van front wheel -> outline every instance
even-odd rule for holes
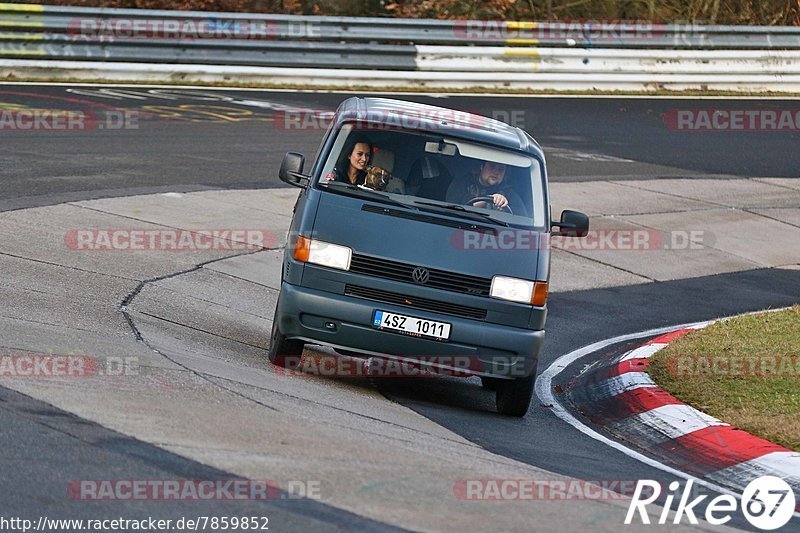
[[[278,324],[277,316],[274,317],[268,353],[269,361],[275,365],[284,368],[294,368],[299,367],[300,360],[303,352],[304,342],[296,340],[291,340],[281,333]]]
[[[527,413],[533,394],[534,386],[536,377],[534,372],[531,376],[510,380],[503,380],[497,384],[496,401],[496,406],[499,413],[510,416],[522,417]]]
[[[502,380],[493,377],[481,376],[481,383],[483,388],[492,391],[497,391],[499,384]]]

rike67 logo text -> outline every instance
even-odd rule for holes
[[[751,525],[762,530],[775,530],[787,524],[794,514],[796,502],[795,495],[790,485],[782,479],[774,476],[763,476],[750,482],[745,489],[739,502],[733,495],[719,495],[706,502],[703,517],[708,524],[715,525],[722,525],[731,521],[735,513],[740,512]],[[679,495],[680,484],[677,480],[670,483],[656,523],[663,525],[668,523],[673,506],[677,502],[671,524],[681,524],[685,518],[692,525],[698,525],[699,506],[706,501],[709,495],[700,495],[692,499],[694,482],[689,479]],[[648,506],[658,500],[662,492],[660,483],[652,480],[638,480],[625,520],[626,526],[633,523],[652,524]]]

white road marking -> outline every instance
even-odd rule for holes
[[[743,462],[713,473],[713,477],[719,480],[732,479],[741,479],[744,484],[763,475],[773,475],[777,472],[781,473],[781,477],[791,485],[798,494],[800,494],[800,452],[773,452],[757,458]]]
[[[546,156],[553,156],[573,161],[586,162],[584,161],[599,162],[630,163],[636,162],[632,160],[603,154],[583,152],[561,148],[553,148],[543,147]]]
[[[650,378],[646,372],[631,372],[615,376],[594,384],[588,385],[589,390],[588,395],[594,399],[608,399],[623,393],[641,388],[653,388],[657,386]]]
[[[627,423],[634,425],[642,425],[654,428],[668,440],[676,439],[692,432],[712,426],[726,426],[730,425],[684,404],[670,404],[633,415],[620,424],[622,428]]]
[[[650,357],[660,350],[668,345],[664,343],[655,343],[653,344],[648,344],[635,349],[631,351],[623,357],[620,361],[627,361],[633,359],[646,358]]]
[[[773,452],[747,462],[753,464],[757,464],[773,471],[779,471],[800,481],[800,453],[796,452]]]

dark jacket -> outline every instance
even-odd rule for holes
[[[347,183],[351,183],[346,172],[339,171],[338,167],[335,167],[332,172],[325,176],[326,179],[338,182]],[[357,178],[356,185],[364,185],[366,176],[366,171],[357,171]]]
[[[494,186],[488,186],[481,183],[477,174],[471,174],[453,180],[448,188],[446,196],[446,201],[451,203],[462,204],[466,204],[470,199],[483,196],[489,196],[499,193],[507,198],[509,206],[515,215],[528,215],[525,205],[521,198],[505,180]]]

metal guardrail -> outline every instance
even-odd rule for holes
[[[46,63],[60,72],[81,63],[80,72],[118,78],[125,69],[150,81],[156,70],[162,77],[172,69],[186,80],[207,80],[212,70],[225,80],[262,77],[278,83],[325,80],[355,85],[420,84],[439,87],[613,88],[615,78],[621,87],[658,88],[671,83],[695,87],[739,88],[765,90],[774,87],[800,89],[800,27],[656,25],[643,21],[552,23],[501,21],[452,21],[376,18],[309,17],[261,14],[90,8],[0,3],[0,59],[0,74],[24,75],[32,69],[44,72]],[[38,60],[22,69],[22,60]],[[194,69],[191,65],[210,67]]]
[[[0,35],[0,57],[44,58],[54,60],[79,59],[101,61],[113,61],[161,63],[208,64],[335,68],[358,66],[366,68],[388,68],[402,70],[415,70],[417,50],[414,46],[388,45],[367,48],[358,44],[281,41],[219,40],[192,40],[180,42],[166,39],[143,39],[86,40],[60,34],[37,34],[29,32]]]
[[[699,25],[694,23],[662,25],[641,20],[602,22],[580,21],[549,22],[501,21],[462,21],[413,19],[329,17],[207,12],[74,7],[0,3],[0,29],[5,31],[68,35],[77,39],[86,38],[80,31],[80,23],[124,21],[151,23],[151,28],[171,20],[196,24],[206,23],[222,35],[237,24],[240,29],[262,25],[268,30],[265,39],[278,38],[309,41],[399,44],[504,45],[531,45],[561,47],[567,46],[599,48],[630,47],[635,48],[748,49],[800,49],[800,27]],[[108,35],[106,41],[125,39],[118,36]],[[245,39],[260,40],[257,33]]]

